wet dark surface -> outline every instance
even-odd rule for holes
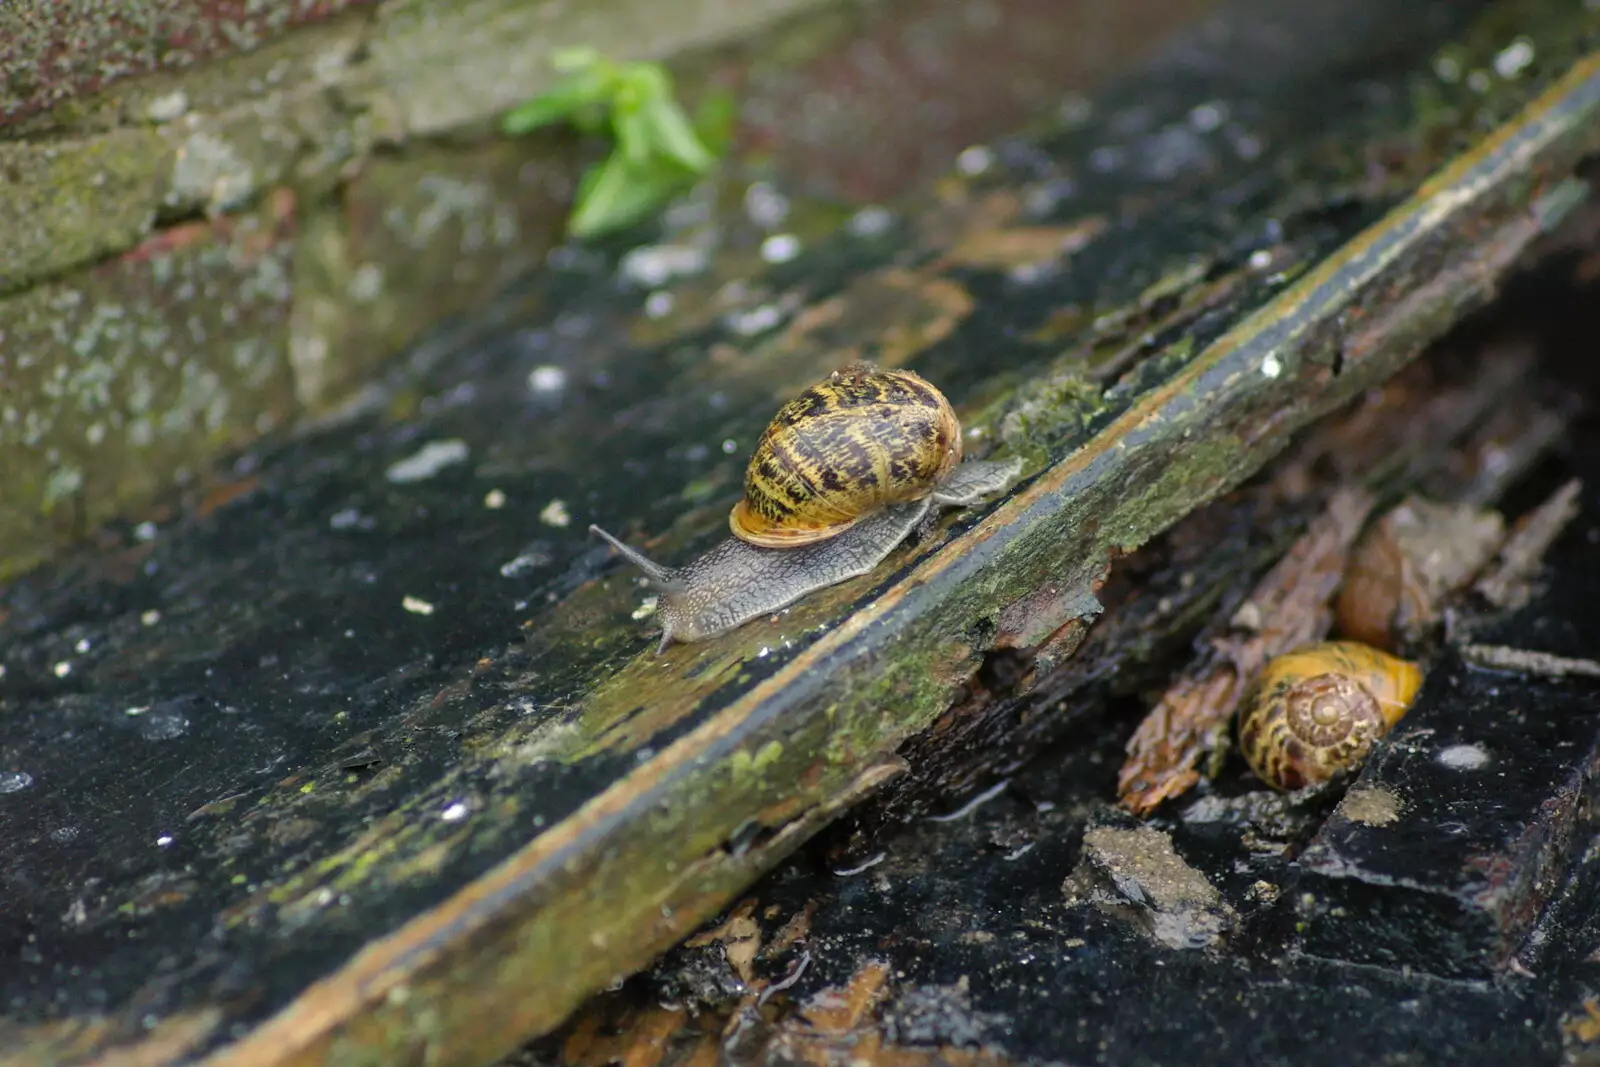
[[[1600,1036],[1583,1004],[1600,990],[1600,837],[1592,819],[1600,732],[1600,681],[1483,670],[1443,650],[1411,712],[1348,786],[1301,799],[1263,792],[1235,754],[1216,783],[1144,822],[1110,807],[1117,769],[1139,704],[1087,693],[1069,735],[1010,776],[932,816],[884,820],[877,800],[823,834],[755,887],[727,913],[753,919],[753,975],[782,989],[760,1009],[726,1014],[742,991],[701,978],[702,1003],[683,995],[692,954],[737,943],[724,924],[710,947],[674,952],[619,993],[596,998],[567,1031],[529,1049],[519,1063],[597,1063],[586,1035],[619,1026],[619,1048],[667,1048],[661,1063],[686,1063],[695,1051],[717,1044],[737,1062],[831,1062],[855,1049],[862,1062],[937,1062],[937,1055],[981,1055],[980,1062],[1042,1064],[1578,1064]],[[1581,511],[1551,548],[1532,603],[1505,616],[1469,614],[1473,639],[1578,658],[1600,654],[1600,425],[1590,410],[1570,441],[1513,495],[1541,494],[1569,475],[1584,479]],[[822,1021],[866,987],[880,990],[845,1029]],[[1176,855],[1182,879],[1138,859],[1151,842]],[[1591,373],[1569,352],[1565,388],[1593,394]],[[1533,314],[1559,322],[1571,308],[1539,296]],[[664,1040],[655,1021],[687,1004],[690,1012]],[[732,970],[697,957],[699,968],[728,982]]]
[[[17,582],[0,596],[0,960],[0,1004],[16,1023],[111,1011],[127,1031],[194,1004],[228,1003],[228,1034],[242,1034],[368,942],[471,882],[775,670],[818,632],[780,623],[770,654],[711,681],[690,714],[622,734],[574,717],[579,701],[646,649],[652,623],[625,621],[641,595],[583,530],[593,520],[672,560],[719,538],[745,454],[781,393],[828,370],[846,343],[883,354],[854,324],[789,331],[794,319],[893,259],[949,244],[949,231],[920,214],[872,237],[846,233],[757,281],[730,312],[649,323],[638,313],[645,294],[616,284],[615,257],[568,255],[484,320],[425,342],[347,420],[235,462],[231,487],[171,519],[108,532],[100,549]],[[1428,55],[1477,5],[1365,5],[1317,39],[1285,39],[1273,80],[1231,64],[1255,39],[1226,39],[1223,58],[1193,41],[1158,63],[1187,65],[1166,92],[1123,86],[1079,129],[995,146],[991,166],[970,188],[1018,199],[1027,223],[1105,222],[1108,234],[1048,272],[958,267],[949,272],[977,303],[951,334],[918,354],[914,365],[971,413],[1046,366],[1089,366],[1131,346],[1135,359],[1180,341],[1205,345],[1412,189],[1414,174],[1351,164],[1347,150],[1421,121]],[[880,893],[874,872],[842,883],[841,907],[894,919],[858,943],[889,937],[900,964],[929,981],[970,968],[979,1007],[1000,989],[975,947],[938,947],[933,932],[958,920],[939,894],[962,883],[1006,916],[1048,915],[1073,845],[1066,810],[1106,791],[1111,764],[1086,749],[1054,783],[1055,815],[1006,800],[967,825],[979,836],[1011,827],[1039,838],[1019,857],[974,837],[972,856]],[[1077,952],[1100,963],[1091,986],[1063,991],[1053,957],[1008,950],[1007,1018],[1029,1048],[1091,1040],[1071,1017],[1022,1008],[1066,994],[1150,1022],[1167,998],[1193,997],[1191,962],[1167,962],[1110,922],[1055,915],[1060,930],[1096,931]],[[1431,166],[1560,72],[1583,41],[1558,33],[1512,94],[1470,98],[1483,110],[1430,128],[1438,143],[1401,161]],[[1181,353],[1119,376],[1093,419],[1015,446],[1058,459],[1182,365]],[[1211,309],[1155,330],[1173,300],[1135,300],[1152,283],[1190,265],[1233,286]],[[1395,53],[1375,48],[1396,38],[1371,12],[1403,10],[1433,30]],[[1244,1021],[1267,987],[1216,994],[1216,1022]],[[1463,1009],[1489,994],[1452,985],[1432,994]],[[1523,24],[1532,32],[1554,20],[1536,3]],[[1099,311],[1122,311],[1122,325],[1090,325]],[[1064,308],[1074,326],[1038,334]],[[643,328],[669,333],[660,343],[634,343]],[[1249,270],[1252,254],[1267,252],[1273,271]],[[1224,100],[1224,121],[1194,108]]]
[[[1304,894],[1293,909],[1305,952],[1354,962],[1411,967],[1445,977],[1491,977],[1514,957],[1543,907],[1561,884],[1572,845],[1591,836],[1592,785],[1600,755],[1600,684],[1570,678],[1559,684],[1486,674],[1453,660],[1433,672],[1418,710],[1380,751],[1363,779],[1362,789],[1380,790],[1384,811],[1376,823],[1336,812],[1300,855],[1293,891]],[[1595,573],[1562,571],[1562,580],[1588,589],[1587,605],[1595,604]],[[1588,555],[1595,556],[1592,525],[1575,536]],[[1530,619],[1521,619],[1508,630],[1519,638],[1531,637]],[[1548,601],[1540,606],[1541,618],[1562,617]],[[1360,794],[1369,808],[1375,794]]]

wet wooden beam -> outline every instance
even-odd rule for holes
[[[1575,172],[1600,146],[1600,61],[1569,5],[1522,3],[1515,21],[1542,63],[1487,93],[1438,81],[1431,58],[1447,39],[1479,66],[1505,48],[1503,20],[1414,4],[1371,7],[1434,27],[1410,46],[1381,53],[1385,93],[1351,90],[1345,63],[1376,54],[1372,23],[1342,16],[1273,64],[1215,63],[1208,83],[1180,47],[1095,102],[1091,120],[1001,145],[882,232],[864,224],[736,289],[690,282],[667,323],[616,295],[614,261],[566,263],[483,321],[423,343],[369,406],[239,464],[248,487],[224,502],[108,536],[106,550],[16,584],[1,602],[8,734],[0,751],[0,864],[13,905],[0,928],[23,962],[1,980],[0,1063],[178,1062],[204,1055],[232,1064],[485,1062],[558,1025],[584,997],[647,964],[838,815],[904,771],[897,750],[953,705],[996,645],[1065,657],[1109,564],[1250,476],[1309,424],[1388,378],[1497,286],[1587,193]],[[854,355],[914,365],[958,400],[976,451],[1025,459],[1025,481],[994,507],[960,517],[870,574],[719,639],[651,656],[650,622],[633,579],[579,532],[591,518],[676,562],[722,537],[744,448],[787,392]]]

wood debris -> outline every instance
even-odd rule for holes
[[[1165,800],[1184,793],[1199,781],[1201,762],[1223,743],[1234,707],[1269,658],[1326,635],[1332,621],[1330,602],[1342,579],[1346,558],[1374,505],[1373,496],[1358,488],[1341,488],[1284,558],[1266,575],[1234,615],[1229,631],[1211,640],[1212,654],[1178,678],[1142,721],[1127,745],[1128,757],[1119,775],[1119,804],[1138,814],[1148,813]]]

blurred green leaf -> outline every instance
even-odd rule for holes
[[[653,147],[661,154],[676,161],[683,166],[697,173],[705,173],[714,165],[715,159],[699,138],[684,112],[673,99],[656,97],[649,100],[646,105],[648,117],[647,126]]]
[[[614,106],[611,123],[618,152],[629,160],[631,164],[642,167],[647,164],[652,154],[653,139],[650,127],[650,113],[644,106]]]
[[[711,170],[730,141],[735,111],[730,93],[713,93],[702,101],[693,123],[673,97],[673,81],[666,69],[655,63],[616,64],[589,47],[559,49],[551,55],[552,66],[568,75],[545,92],[507,113],[501,124],[507,134],[516,135],[558,122],[569,123],[585,133],[599,133],[608,127],[615,145],[610,157],[586,171],[580,181],[568,230],[576,238],[595,236],[636,222],[698,176]]]
[[[614,153],[587,173],[580,183],[576,205],[568,225],[569,234],[581,238],[593,237],[621,228],[642,218],[686,184],[691,176],[679,168],[654,164],[642,168],[632,165],[621,153]]]
[[[584,110],[602,108],[606,105],[610,89],[603,71],[591,69],[562,80],[546,91],[513,109],[502,119],[502,129],[509,135],[519,135],[556,122],[578,120]]]
[[[641,100],[655,98],[670,99],[673,93],[671,77],[665,69],[658,64],[648,63],[635,63],[624,68],[621,75],[632,91],[636,92]]]
[[[542,127],[571,118],[585,102],[547,94],[527,101],[506,114],[502,121],[502,131],[509,135],[521,135]]]

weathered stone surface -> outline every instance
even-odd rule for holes
[[[295,232],[293,196],[284,191],[257,213],[170,229],[83,277],[37,288],[3,301],[4,357],[0,359],[0,453],[6,457],[0,502],[0,576],[40,558],[52,541],[43,531],[76,534],[111,519],[126,502],[145,499],[175,475],[199,475],[206,456],[271,428],[293,412],[293,384],[281,355],[288,337]]]
[[[362,38],[359,24],[307,27],[289,39],[197,68],[186,75],[130,82],[82,117],[73,116],[47,132],[0,143],[0,224],[11,238],[0,245],[0,294],[88,266],[100,258],[135,246],[160,222],[226,214],[254,207],[269,189],[291,183],[302,200],[314,203],[368,147],[368,120],[334,95]]]
[[[0,9],[0,126],[103,90],[125,79],[150,72],[182,70],[212,55],[253,50],[300,24],[324,19],[346,8],[369,4],[373,0],[286,0],[280,3],[242,5],[208,0],[130,0],[112,5],[90,0],[11,0]]]
[[[435,322],[442,312],[472,308],[539,264],[547,250],[557,243],[570,184],[566,156],[552,149],[547,157],[530,159],[524,147],[501,140],[447,150],[420,145],[402,156],[372,158],[342,191],[340,211],[314,214],[300,242],[290,355],[299,399],[308,410],[322,410],[359,385],[371,362],[348,354],[394,352]]]
[[[0,295],[33,281],[134,245],[152,229],[171,167],[173,150],[156,130],[132,127],[83,140],[33,144],[0,141],[0,234]]]

